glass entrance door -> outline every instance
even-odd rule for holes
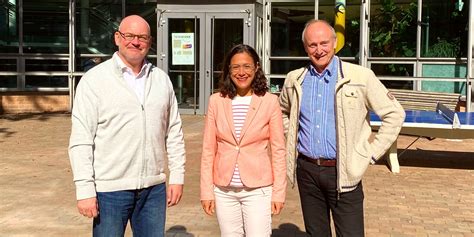
[[[210,49],[210,50],[206,52],[210,61],[206,73],[209,77],[209,83],[206,87],[210,88],[208,96],[210,95],[218,90],[219,86],[220,77],[222,73],[222,66],[226,53],[234,46],[242,43],[249,44],[249,33],[246,29],[249,27],[245,22],[245,14],[218,14],[215,13],[206,15],[206,25],[209,29],[208,32],[211,32],[210,40],[206,41],[206,47]]]
[[[173,84],[180,112],[188,114],[193,114],[198,113],[203,110],[202,105],[203,104],[200,100],[202,91],[204,87],[203,79],[204,63],[203,65],[204,57],[203,50],[204,46],[205,18],[204,14],[167,13],[160,23],[158,40],[158,44],[162,43],[161,57],[162,63],[161,67],[169,76]]]
[[[245,23],[247,17],[247,13],[238,13],[180,12],[168,12],[164,11],[159,15],[158,41],[158,45],[162,45],[161,52],[161,66],[158,59],[158,66],[168,73],[173,84],[180,111],[182,114],[203,114],[206,112],[209,96],[218,89],[218,84],[219,78],[222,72],[222,62],[227,51],[236,44],[244,43],[249,44],[250,30],[250,25]]]

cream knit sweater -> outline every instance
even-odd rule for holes
[[[76,195],[78,200],[96,196],[96,192],[101,192],[139,189],[166,182],[165,164],[168,164],[170,184],[182,184],[184,180],[185,149],[182,129],[182,125],[174,92],[169,77],[161,70],[153,66],[148,73],[145,86],[145,95],[143,106],[139,101],[134,91],[128,86],[123,78],[121,69],[113,58],[89,70],[82,78],[77,88],[72,115],[72,128],[69,147],[69,153],[76,189]]]

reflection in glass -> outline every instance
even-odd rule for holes
[[[76,5],[76,48],[78,53],[83,54],[112,54],[116,49],[113,37],[115,30],[117,30],[120,22],[122,13],[121,10],[122,8],[120,3],[103,3],[103,1],[97,1],[81,0]]]
[[[404,0],[373,0],[371,3],[371,20],[369,41],[370,49],[370,56],[377,57],[412,57],[416,56],[416,44],[417,10],[417,0],[412,0],[408,1]]]
[[[302,43],[301,36],[302,32],[307,21],[314,18],[314,2],[296,3],[298,2],[284,3],[274,2],[272,5],[271,42],[271,56],[306,56]],[[334,1],[332,3],[334,6]]]
[[[25,87],[27,88],[48,87],[64,87],[64,88],[68,87],[68,77],[66,76],[25,76]]]
[[[244,24],[242,19],[214,19],[214,38],[213,47],[214,45],[212,61],[213,59],[213,90],[211,92],[216,92],[219,87],[219,80],[222,73],[222,69],[224,58],[227,52],[235,45],[243,43],[243,24]]]
[[[108,58],[98,57],[92,57],[88,58],[80,58],[79,62],[78,62],[81,66],[80,68],[76,68],[79,69],[81,71],[87,72],[87,71],[101,63],[107,60],[108,60]]]
[[[426,57],[442,57],[446,58],[465,57],[467,56],[466,47],[467,49],[467,36],[469,1],[446,1],[424,0],[423,2],[421,27],[422,31],[421,50],[421,56]]]
[[[25,70],[26,72],[33,71],[43,71],[48,72],[52,71],[61,72],[59,71],[67,72],[68,70],[68,60],[59,60],[39,59],[28,59],[26,60],[25,61]]]
[[[0,1],[0,52],[5,53],[18,53],[18,19],[19,21],[18,12],[18,7],[15,1]]]
[[[272,60],[270,73],[273,74],[286,74],[291,71],[297,69],[301,67],[308,66],[310,62],[307,60]]]
[[[284,82],[284,78],[270,78],[269,80],[270,84],[270,88],[269,88],[271,93],[280,93],[283,87]]]
[[[372,63],[371,68],[377,76],[387,76],[408,77],[413,77],[414,68],[414,64],[378,64]],[[405,80],[382,80],[382,82],[387,88],[400,89],[413,89],[413,81],[411,80],[403,81]]]
[[[16,88],[17,86],[17,76],[10,76],[12,75],[6,76],[0,75],[0,88]]]
[[[15,59],[0,59],[0,71],[5,71],[16,72],[17,68],[17,60]]]
[[[156,36],[157,34],[157,15],[155,11],[156,7],[156,1],[126,1],[126,15],[130,15],[135,14],[139,15],[142,17],[149,23],[151,32],[151,36]],[[156,55],[156,51],[157,47],[155,38],[153,38],[151,42],[152,42],[151,47],[149,53],[149,55]]]
[[[359,53],[360,31],[360,1],[354,0],[346,0],[345,13],[345,39],[344,46],[337,54],[338,56],[347,57],[356,57]],[[334,25],[335,17],[335,0],[320,0],[319,3],[318,14],[318,18],[328,21],[332,25]]]
[[[200,19],[196,18],[183,19],[173,18],[169,18],[169,29],[168,40],[169,44],[168,51],[169,58],[168,63],[169,72],[168,73],[173,84],[178,103],[180,109],[199,109],[199,72],[200,74],[199,67],[200,64],[199,59],[199,40],[200,30],[199,25]],[[190,65],[185,65],[178,63],[173,64],[173,46],[179,47],[173,42],[172,33],[193,33],[194,41],[192,44],[194,55],[194,64]]]
[[[68,53],[69,31],[69,0],[45,0],[41,1],[33,0],[23,0],[23,13],[24,51],[26,53]]]

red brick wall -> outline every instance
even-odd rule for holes
[[[39,92],[33,92],[31,93],[18,93],[0,94],[0,113],[30,113],[53,112],[65,112],[69,111],[69,94],[54,94]]]

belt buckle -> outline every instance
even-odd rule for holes
[[[317,159],[316,160],[316,164],[319,166],[321,166],[321,159],[319,158]]]

